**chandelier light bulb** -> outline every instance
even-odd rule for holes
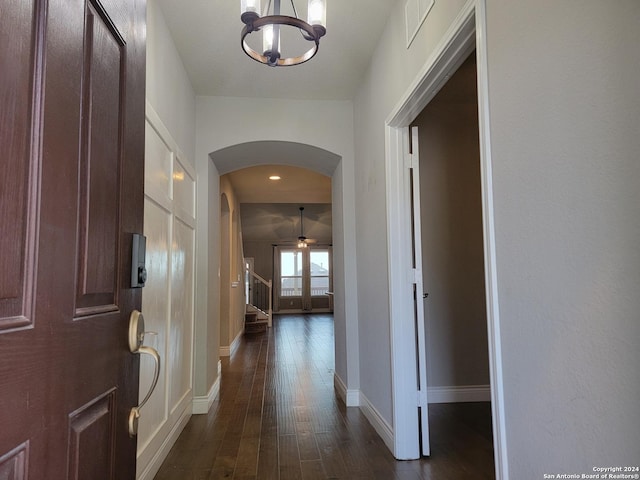
[[[320,26],[326,28],[326,7],[325,0],[309,0],[308,5],[308,23],[313,26]]]
[[[259,17],[261,9],[261,0],[241,0],[241,17],[243,22],[255,20]]]
[[[269,65],[274,66],[278,58],[280,58],[280,29],[278,25],[266,25],[262,28],[263,34],[263,55],[269,59]]]

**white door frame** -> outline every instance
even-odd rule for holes
[[[399,459],[420,458],[416,382],[416,358],[411,253],[411,221],[408,168],[404,168],[409,142],[408,126],[431,100],[452,74],[475,48],[477,57],[478,92],[485,274],[494,453],[497,480],[508,480],[507,449],[505,424],[495,244],[488,91],[486,24],[486,0],[469,0],[399,102],[387,118],[385,130],[386,155],[387,228],[392,364],[392,382],[394,441],[394,456]]]

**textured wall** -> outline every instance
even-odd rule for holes
[[[591,473],[594,466],[637,465],[640,454],[640,374],[640,214],[640,97],[638,87],[640,75],[640,2],[633,0],[606,2],[590,0],[523,2],[489,0],[487,28],[499,297],[501,319],[509,464],[512,479],[542,478],[544,473]]]

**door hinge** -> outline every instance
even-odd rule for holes
[[[421,285],[422,283],[422,273],[421,269],[412,268],[410,272],[410,282],[413,284],[417,285]]]
[[[404,164],[405,168],[409,169],[413,168],[413,161],[414,155],[411,153],[405,153],[404,158]]]
[[[417,393],[417,399],[418,405],[419,407],[423,407],[427,405],[427,394],[425,390],[418,390]]]

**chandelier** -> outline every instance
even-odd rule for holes
[[[273,0],[273,8],[271,9],[272,1],[269,0],[264,15],[260,16],[260,0],[241,0],[241,20],[245,25],[241,34],[241,42],[244,52],[253,59],[263,64],[271,66],[291,66],[303,63],[311,59],[318,51],[320,38],[326,34],[326,7],[325,0],[308,0],[308,21],[306,22],[299,18],[295,7],[294,0],[291,1],[294,16],[281,15],[280,0]],[[282,50],[280,30],[282,26],[289,26],[299,30],[303,39],[312,44],[309,49],[297,56],[282,57]],[[262,30],[262,52],[257,51],[248,44],[247,37],[251,34]]]

